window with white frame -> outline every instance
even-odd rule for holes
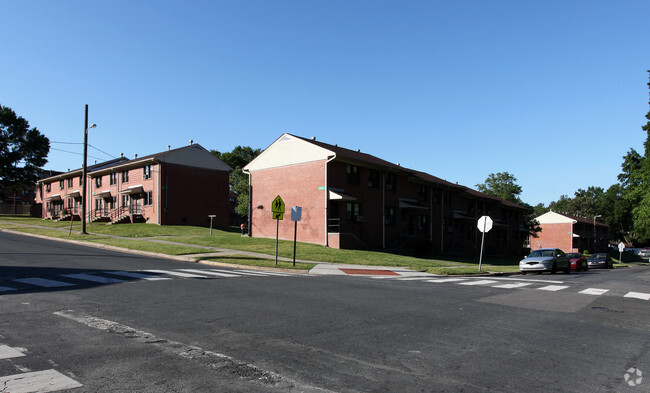
[[[148,179],[152,177],[152,165],[148,165],[143,168],[143,179]]]
[[[96,177],[94,180],[95,184],[95,188],[100,188],[102,185],[102,177]]]
[[[123,183],[127,183],[129,180],[129,171],[127,170],[121,172],[122,182]]]
[[[110,185],[116,185],[118,180],[118,174],[116,173],[111,173],[109,177],[109,181]]]
[[[152,195],[152,191],[144,192],[143,205],[152,205],[153,203]]]

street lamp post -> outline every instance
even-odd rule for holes
[[[86,182],[87,174],[87,157],[88,135],[88,129],[91,128],[95,128],[97,124],[93,124],[89,128],[88,124],[88,104],[86,104],[85,107],[84,140],[83,163],[82,168],[82,177],[81,181],[82,191],[82,210],[81,214],[82,226],[82,234],[87,234],[86,227],[86,214],[87,186]]]
[[[599,218],[603,216],[601,215],[595,215],[593,219],[593,241],[594,245],[593,250],[594,254],[596,251],[596,242],[597,244],[596,237],[596,218]]]

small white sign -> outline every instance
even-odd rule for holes
[[[297,206],[292,206],[291,209],[291,220],[294,221],[299,221],[301,220],[302,208],[303,207]]]
[[[618,245],[618,248],[620,252],[623,252],[625,248],[625,244],[622,242],[621,241]]]
[[[478,220],[477,227],[480,231],[485,233],[489,232],[492,228],[493,224],[493,220],[488,216],[483,216]]]

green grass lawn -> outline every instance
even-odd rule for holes
[[[214,247],[260,253],[275,256],[275,239],[255,238],[240,235],[239,229],[214,229],[211,237],[209,228],[186,226],[163,226],[148,224],[107,225],[103,223],[87,223],[87,235],[81,235],[81,222],[55,222],[35,218],[17,217],[0,217],[0,228],[16,230],[48,236],[87,241],[133,249],[180,255],[211,252],[207,247]],[[437,274],[465,274],[478,273],[478,259],[439,257],[418,257],[384,252],[357,250],[340,250],[307,243],[297,243],[297,260],[365,265],[405,267],[413,270]],[[481,272],[511,272],[518,271],[518,258],[506,258],[498,259],[484,258]],[[278,244],[278,257],[293,258],[293,241],[280,240]],[[231,258],[229,263],[245,264],[249,265],[263,263],[259,258]],[[173,245],[141,241],[145,239],[157,239],[181,244]],[[109,238],[105,236],[116,236],[133,238],[133,240]],[[48,229],[24,227],[27,225],[34,225]],[[191,248],[182,244],[201,246],[201,248]],[[302,268],[310,268],[311,264],[302,264]]]

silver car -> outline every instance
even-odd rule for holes
[[[555,274],[558,270],[562,270],[566,273],[570,273],[570,260],[562,250],[554,248],[544,248],[535,250],[532,252],[524,259],[519,262],[519,268],[522,274],[526,274],[528,272],[540,272],[549,271]]]

